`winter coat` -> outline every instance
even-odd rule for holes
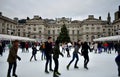
[[[45,45],[45,52],[46,56],[52,54],[53,53],[52,50],[52,43],[46,42]]]
[[[79,46],[77,45],[75,45],[73,54],[75,54],[79,53]]]
[[[116,62],[120,62],[120,53],[115,59]]]
[[[88,55],[88,50],[92,51],[91,50],[90,47],[88,45],[84,45],[83,43],[81,51],[83,56],[84,55]]]
[[[35,55],[36,54],[38,50],[37,51],[36,47],[32,47],[32,54]]]
[[[17,54],[18,50],[18,48],[17,48],[13,46],[12,48],[11,46],[8,57],[7,62],[12,63],[16,62],[17,58],[18,58]]]
[[[29,48],[29,44],[27,42],[25,45],[25,48]]]
[[[53,57],[54,59],[58,59],[60,54],[61,55],[63,56],[64,55],[60,52],[59,47],[60,46],[55,46],[53,50]]]
[[[3,50],[2,46],[0,44],[0,54],[2,54]]]

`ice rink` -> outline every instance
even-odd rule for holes
[[[89,70],[85,70],[83,67],[83,64],[84,60],[82,56],[79,56],[79,61],[78,63],[79,69],[74,69],[74,63],[71,65],[69,70],[66,69],[66,65],[68,64],[72,57],[68,58],[67,58],[65,53],[64,57],[60,57],[59,60],[59,71],[60,71],[62,75],[59,77],[118,77],[117,74],[117,67],[115,62],[115,58],[117,54],[116,55],[114,51],[113,50],[112,54],[108,54],[103,52],[104,53],[98,54],[92,53],[94,52],[89,53],[90,57],[90,61],[88,65]],[[20,62],[18,61],[17,73],[18,77],[53,77],[53,73],[51,71],[50,74],[46,74],[44,71],[45,65],[45,59],[43,62],[41,59],[41,54],[38,50],[37,57],[37,61],[32,60],[30,63],[30,58],[32,53],[31,53],[31,49],[29,49],[30,51],[29,53],[23,53],[22,54],[21,49],[19,49],[18,54],[21,58],[22,60]],[[6,51],[3,55],[3,57],[0,57],[0,77],[7,77],[7,71],[8,67],[7,58],[9,52],[8,51],[7,49]],[[53,62],[53,69],[54,67],[54,60]],[[71,52],[72,54],[72,49]]]

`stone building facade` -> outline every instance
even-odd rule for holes
[[[11,19],[2,15],[2,12],[0,12],[0,33],[3,34],[16,35],[17,35],[16,27],[17,23],[17,21]]]
[[[28,37],[37,39],[43,41],[44,39],[44,42],[47,38],[49,36],[53,37],[53,41],[55,41],[57,38],[61,30],[62,25],[65,24],[68,30],[70,37],[71,41],[77,41],[79,39],[83,41],[85,41],[89,42],[93,41],[93,39],[101,37],[111,36],[120,34],[120,6],[119,9],[116,13],[115,11],[115,19],[112,24],[111,19],[110,13],[108,13],[106,20],[102,20],[101,17],[101,15],[99,18],[95,18],[94,15],[89,15],[88,18],[85,19],[81,21],[79,20],[72,20],[72,18],[65,18],[65,17],[53,19],[41,19],[43,18],[37,15],[35,15],[31,20],[28,16],[26,19],[22,19],[20,20],[17,18],[16,18],[13,20],[2,15],[2,13],[0,13],[0,33],[5,34],[15,35],[24,37]]]
[[[120,35],[120,5],[119,8],[117,12],[115,12],[114,16],[115,14],[115,18],[113,22],[113,31],[114,35]]]

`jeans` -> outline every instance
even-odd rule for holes
[[[45,71],[49,71],[47,70],[48,66],[48,62],[49,64],[50,69],[49,67],[50,71],[52,68],[52,56],[50,55],[46,55],[46,60]],[[51,63],[49,63],[49,62],[50,62]]]
[[[84,54],[84,68],[85,66],[86,68],[89,61],[89,57],[87,53],[85,56]]]
[[[8,74],[6,75],[10,76],[12,68],[13,68],[13,75],[15,75],[17,64],[17,62],[13,62],[15,63],[9,63]]]
[[[41,56],[41,60],[45,59],[45,51],[43,50],[41,50],[42,54]]]
[[[77,64],[79,60],[78,54],[77,53],[73,53],[73,57],[69,64],[67,65],[70,66],[71,64],[75,59],[76,58],[75,66],[77,66]]]
[[[58,70],[59,64],[58,59],[53,58],[55,65],[54,72],[58,72]]]

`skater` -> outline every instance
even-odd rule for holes
[[[44,41],[40,47],[40,50],[42,54],[41,56],[41,60],[45,60],[46,59],[45,54],[45,44]]]
[[[113,46],[111,41],[108,46],[108,54],[112,54],[111,53]]]
[[[29,52],[29,44],[26,42],[25,44],[26,52]]]
[[[22,53],[23,52],[25,52],[25,42],[21,42]]]
[[[117,51],[118,53],[117,58],[116,56],[115,61],[118,67],[118,77],[120,77],[120,42],[118,45],[118,51]]]
[[[9,65],[7,76],[7,77],[11,77],[10,73],[11,75],[11,71],[13,67],[13,72],[12,73],[14,74],[12,74],[14,77],[18,77],[16,74],[17,60],[17,58],[20,62],[21,58],[17,55],[18,49],[18,40],[15,40],[13,43],[13,45],[10,50],[7,61]]]
[[[97,47],[98,45],[95,41],[94,46],[94,50],[96,54],[97,52]]]
[[[109,45],[106,41],[103,45],[104,49],[104,52],[108,52],[107,51]]]
[[[77,65],[77,64],[79,60],[78,54],[80,54],[79,50],[80,46],[80,42],[81,44],[80,39],[77,43],[77,45],[75,42],[74,48],[73,57],[69,64],[67,65],[67,69],[68,71],[71,64],[75,59],[76,57],[76,61],[74,67],[75,68],[79,68]]]
[[[3,53],[2,42],[1,44],[0,42],[0,54],[2,57]]]
[[[45,44],[45,50],[46,60],[45,69],[45,73],[49,73],[48,68],[48,62],[49,64],[49,70],[52,71],[53,71],[52,66],[52,52],[53,54],[52,47],[52,37],[48,37],[48,40]]]
[[[30,59],[30,62],[34,56],[34,60],[37,61],[36,56],[38,49],[37,51],[36,45],[33,45],[32,50],[32,55]]]
[[[84,42],[84,44],[82,46],[81,52],[84,58],[84,68],[87,69],[88,69],[87,65],[89,61],[89,59],[88,51],[89,49],[91,53],[91,50],[87,43],[88,42]]]
[[[68,57],[70,57],[69,47],[68,44],[66,48],[67,56]]]
[[[55,46],[53,50],[53,58],[55,65],[53,76],[54,77],[60,77],[58,76],[62,74],[58,72],[59,64],[59,59],[58,61],[59,55],[63,56],[64,55],[60,52],[59,47],[59,41],[56,41]]]
[[[2,47],[4,53],[5,51],[5,45],[6,47],[5,41],[2,41]]]
[[[98,52],[99,54],[102,53],[102,43],[98,42]]]
[[[118,48],[118,43],[116,43],[114,44],[115,52],[115,54],[118,50],[117,51]]]

